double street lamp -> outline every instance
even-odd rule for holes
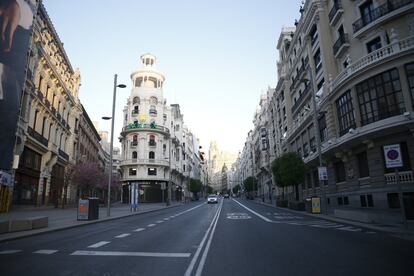
[[[110,203],[111,187],[113,168],[113,149],[114,127],[115,113],[116,93],[116,89],[119,88],[126,88],[126,85],[122,84],[117,84],[117,74],[115,74],[114,77],[113,101],[112,106],[112,117],[102,117],[102,119],[107,120],[112,120],[111,123],[111,131],[110,152],[110,168],[108,185],[107,200],[107,215],[109,218],[110,214]]]

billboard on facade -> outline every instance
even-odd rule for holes
[[[0,169],[10,170],[12,166],[14,144],[16,140],[16,131],[21,97],[25,80],[25,75],[30,37],[33,23],[33,19],[37,5],[36,0],[0,0],[0,99]]]

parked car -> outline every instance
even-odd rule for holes
[[[224,197],[225,198],[229,198],[229,194],[225,194]]]
[[[218,196],[214,194],[210,195],[209,195],[207,199],[207,202],[208,204],[213,203],[218,203]]]

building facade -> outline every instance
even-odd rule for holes
[[[19,165],[15,172],[15,179],[13,195],[13,204],[43,205],[64,203],[69,198],[70,190],[69,184],[65,179],[66,168],[75,163],[75,158],[74,154],[77,138],[75,134],[76,124],[82,111],[78,99],[78,91],[80,83],[80,74],[78,69],[73,69],[57,33],[43,5],[40,4],[33,28],[26,79],[21,108],[21,116],[18,124],[17,139],[15,154],[20,156]]]
[[[329,212],[339,216],[382,221],[402,221],[402,206],[407,219],[414,219],[414,185],[413,181],[414,141],[413,136],[414,118],[413,109],[414,19],[414,1],[377,1],[373,0],[359,1],[325,1],[307,0],[301,10],[301,16],[295,27],[283,28],[278,41],[279,58],[278,65],[278,82],[275,90],[269,98],[271,123],[268,127],[268,135],[274,143],[271,155],[279,156],[284,152],[293,151],[302,157],[308,169],[304,182],[296,191],[291,190],[290,199],[304,200],[313,196],[322,197],[322,206]],[[389,146],[397,146],[403,163],[398,170],[387,168],[384,152]],[[321,165],[327,167],[328,181],[319,181],[317,168]],[[276,196],[281,194],[276,188]],[[321,157],[319,162],[319,148]]]

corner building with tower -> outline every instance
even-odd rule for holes
[[[201,177],[199,168],[203,165],[200,159],[200,153],[197,139],[191,139],[191,145],[187,142],[188,138],[193,136],[183,124],[183,117],[178,104],[167,105],[166,100],[163,95],[164,75],[154,67],[157,58],[151,54],[143,54],[141,58],[141,68],[132,72],[131,76],[132,86],[131,93],[124,108],[123,125],[120,139],[122,144],[122,159],[121,163],[123,202],[130,202],[131,188],[132,184],[138,184],[138,203],[151,202],[181,201],[186,197],[191,197],[187,188],[190,177],[200,179]],[[195,153],[195,158],[187,156],[188,152]],[[189,164],[189,162],[194,163],[195,159],[197,164]]]

